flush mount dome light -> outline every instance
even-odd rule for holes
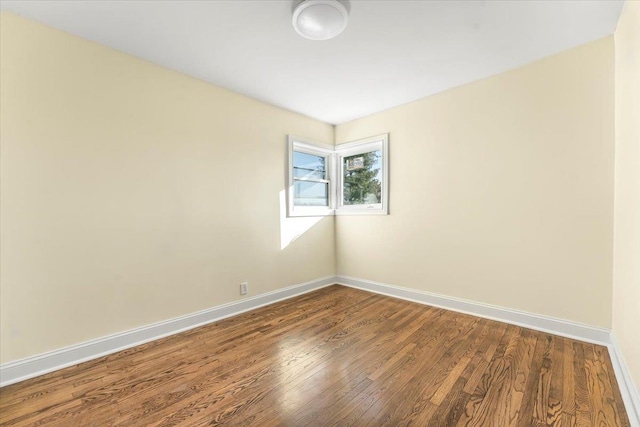
[[[336,0],[305,0],[296,7],[293,14],[292,23],[295,30],[302,36],[308,39],[315,40],[327,40],[335,37],[341,33],[346,27],[348,20],[348,14],[346,8]]]

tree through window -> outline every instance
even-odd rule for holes
[[[355,205],[376,204],[381,203],[382,197],[382,154],[381,150],[354,155],[343,158],[343,178],[344,182],[343,195],[343,203],[346,205]]]

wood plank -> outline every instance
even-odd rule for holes
[[[563,376],[564,360],[563,356],[564,348],[564,339],[555,336],[554,347],[551,360],[551,375],[546,414],[546,425],[559,426],[562,422],[563,396]]]
[[[547,344],[543,353],[541,367],[539,372],[538,381],[536,389],[536,398],[534,404],[534,418],[540,422],[546,424],[551,384],[553,360],[553,348],[555,341],[555,337],[551,335],[546,335]]]
[[[428,414],[428,417],[423,414],[417,419],[416,425],[425,425],[430,427],[455,426],[460,418],[463,414],[466,406],[471,396],[463,391],[467,380],[463,377],[459,377],[448,392],[445,399],[440,404],[433,414]]]
[[[587,374],[587,387],[593,387],[593,391],[590,395],[592,404],[592,407],[596,408],[596,416],[591,418],[599,425],[627,425],[628,421],[625,417],[621,417],[617,410],[614,399],[609,376],[609,371],[605,366],[607,361],[603,355],[607,351],[604,347],[596,345],[590,345],[591,352],[585,355],[585,363]]]
[[[496,412],[500,404],[505,399],[504,392],[509,388],[511,365],[511,361],[516,353],[521,337],[522,329],[518,327],[510,327],[489,365],[478,386],[470,398],[464,413],[460,418],[457,425],[472,426],[503,425],[507,420],[500,419],[499,424],[495,424],[494,418],[502,418],[501,414]]]
[[[587,386],[587,377],[585,367],[585,359],[584,354],[585,350],[585,346],[577,342],[573,342],[572,344],[574,351],[574,368],[575,390],[575,425],[578,427],[587,427],[591,426],[591,406],[588,387]]]
[[[609,353],[605,347],[599,346],[595,346],[594,348],[601,362],[601,365],[605,375],[609,381],[609,385],[612,392],[613,392],[613,396],[609,398],[609,403],[611,403],[611,398],[616,406],[616,413],[621,415],[620,424],[625,427],[630,427],[630,421],[626,415],[623,399],[613,369]],[[604,386],[608,391],[609,387]]]
[[[503,426],[516,426],[519,418],[523,400],[528,391],[526,387],[531,368],[531,364],[538,338],[538,334],[525,329],[522,333],[522,337],[515,360],[512,361],[513,367],[510,372],[512,376],[509,383],[509,387],[505,388],[506,394],[503,398],[505,406],[503,411],[495,411],[499,414],[502,412],[501,420]]]
[[[563,354],[562,399],[562,412],[567,415],[564,418],[563,425],[567,425],[572,418],[575,423],[575,377],[573,368],[575,351],[571,340],[565,337],[563,346],[564,350]]]

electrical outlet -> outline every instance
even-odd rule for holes
[[[242,282],[240,285],[240,291],[241,295],[246,295],[248,292],[248,282]]]

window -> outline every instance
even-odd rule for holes
[[[338,214],[388,214],[388,134],[378,136],[334,147],[317,143],[289,135],[288,216],[312,216]]]
[[[329,207],[329,182],[326,168],[327,162],[327,157],[315,154],[310,154],[294,150],[293,157],[294,202],[294,206],[316,206]]]
[[[337,161],[341,168],[338,180],[339,197],[336,209],[336,214],[388,214],[388,135],[382,135],[362,140],[337,146],[336,151]]]
[[[331,195],[335,192],[332,178],[333,160],[333,147],[304,140],[289,136],[289,171],[288,212],[289,216],[306,216],[329,215],[333,212],[334,199]]]

